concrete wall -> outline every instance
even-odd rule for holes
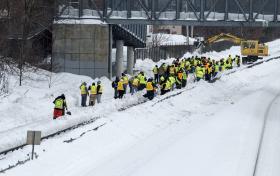
[[[68,72],[81,75],[85,75],[89,76],[93,78],[104,76],[110,77],[109,60],[109,28],[107,25],[85,24],[54,24],[53,27],[53,54],[53,64],[55,72]]]

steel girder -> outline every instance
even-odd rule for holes
[[[114,24],[151,24],[178,25],[219,26],[268,26],[275,27],[280,25],[278,18],[279,0],[75,0],[79,2],[78,12],[76,16],[72,14],[68,15],[60,10],[58,18],[66,18],[70,19],[77,18],[82,18],[99,19],[106,22]],[[67,11],[67,7],[71,8],[70,12],[76,8],[70,7],[73,0],[64,0],[63,9]],[[92,16],[88,16],[88,11],[92,10]],[[89,3],[90,1],[90,5],[84,5]]]

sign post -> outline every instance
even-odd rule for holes
[[[32,154],[31,158],[33,161],[34,151],[34,146],[36,145],[40,145],[41,141],[41,131],[27,131],[27,145],[32,145]]]

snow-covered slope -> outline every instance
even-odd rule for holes
[[[156,43],[158,45],[186,45],[186,44],[190,45],[194,45],[194,42],[197,40],[194,38],[190,38],[192,37],[187,38],[187,37],[183,35],[173,34],[157,33],[159,34],[152,34],[152,36],[146,40],[149,40],[146,42],[151,43]]]
[[[44,135],[49,134],[60,129],[73,125],[97,115],[96,107],[92,108],[87,108],[80,110],[79,104],[80,106],[79,85],[84,81],[90,84],[95,81],[88,77],[64,73],[52,74],[51,86],[49,89],[50,79],[50,72],[40,71],[34,73],[29,72],[25,73],[26,79],[24,79],[23,86],[18,86],[18,77],[15,75],[10,75],[9,80],[9,93],[0,99],[0,111],[1,117],[0,122],[1,126],[0,131],[0,151],[24,143],[27,130],[42,130]],[[73,114],[71,117],[66,117],[55,122],[52,120],[53,106],[53,99],[63,93],[66,95],[68,106]],[[110,90],[111,82],[106,78],[100,78],[106,88],[105,93],[103,98],[104,102],[111,100],[113,93],[111,89]]]
[[[90,175],[109,176],[126,176],[183,175],[202,176],[200,175],[219,176],[226,175],[233,176],[237,175],[242,176],[252,175],[264,118],[270,108],[271,103],[280,92],[279,70],[280,60],[275,60],[250,69],[246,69],[224,77],[214,84],[203,82],[189,85],[188,89],[179,95],[160,102],[160,97],[122,112],[113,112],[109,113],[95,123],[78,129],[50,140],[43,142],[41,146],[36,147],[36,151],[39,156],[36,160],[17,167],[7,172],[6,175],[30,175],[30,171],[33,175],[82,176]],[[30,152],[30,148],[26,148],[20,151],[8,154],[5,159],[0,160],[0,164],[3,168],[8,164],[27,158],[26,154]],[[279,175],[279,167],[275,164],[271,167],[270,160],[265,160],[270,167],[265,169],[277,176]],[[275,151],[274,156],[279,156],[278,144],[277,140],[271,140],[269,146]],[[280,119],[274,117],[275,130],[280,127]],[[92,130],[101,124],[105,124],[97,130]],[[65,142],[71,139],[77,139],[69,143]],[[273,130],[269,133],[276,135],[274,130]],[[119,100],[119,104],[127,100]]]
[[[9,80],[9,94],[0,98],[0,111],[1,115],[0,124],[0,136],[2,140],[0,142],[0,151],[24,143],[26,137],[25,132],[28,130],[42,130],[44,135],[46,135],[92,118],[98,116],[102,116],[107,112],[115,111],[126,104],[136,102],[141,93],[137,96],[128,96],[126,102],[119,103],[121,102],[112,99],[113,95],[113,91],[111,87],[111,81],[106,78],[100,78],[105,88],[103,99],[103,103],[93,108],[90,107],[86,108],[80,108],[80,96],[79,85],[84,81],[90,84],[94,81],[96,82],[99,79],[93,80],[88,77],[64,73],[54,74],[44,71],[40,71],[35,73],[29,72],[24,75],[28,78],[25,78],[22,87],[18,87],[18,77],[15,75],[10,75]],[[63,92],[66,96],[68,105],[73,115],[55,122],[52,119],[52,115],[53,101],[55,97],[61,95]],[[171,63],[174,59],[162,60],[155,64],[152,60],[147,59],[143,61],[138,60],[134,69],[144,71],[148,76],[152,76],[152,67],[156,64],[160,65],[162,62]],[[227,50],[220,53],[206,53],[207,56],[215,58],[236,54],[240,52],[238,47],[233,47],[229,50]],[[278,45],[280,41],[278,40],[268,43],[271,55],[270,57],[280,55],[280,51]],[[52,76],[51,82],[50,80],[50,76]],[[190,56],[190,53],[185,54]]]
[[[0,124],[0,151],[16,145],[24,143],[27,130],[41,130],[45,135],[95,117],[99,118],[96,123],[80,128],[66,134],[44,142],[37,150],[39,157],[35,162],[30,162],[11,171],[8,175],[28,174],[32,171],[36,175],[147,175],[188,175],[228,175],[229,170],[233,176],[238,172],[244,176],[251,172],[252,163],[255,158],[262,122],[268,105],[280,90],[280,83],[278,78],[280,74],[280,61],[276,60],[251,69],[247,69],[228,76],[224,76],[221,80],[214,84],[203,82],[189,84],[187,89],[180,95],[162,101],[163,97],[158,97],[153,100],[122,112],[118,109],[142,100],[141,92],[133,96],[127,96],[122,100],[114,100],[110,80],[101,77],[105,89],[102,103],[94,107],[80,108],[79,85],[83,82],[92,83],[92,78],[65,73],[53,74],[51,88],[49,88],[49,79],[50,73],[42,71],[38,73],[28,73],[29,78],[25,80],[22,87],[18,87],[17,76],[10,75],[9,94],[0,99],[0,111],[1,115]],[[66,95],[68,105],[73,115],[54,121],[52,119],[53,98],[63,93]],[[0,169],[25,159],[30,149],[25,147],[24,149],[7,155],[0,159]],[[150,76],[152,66],[164,62],[170,62],[173,60],[161,61],[155,64],[150,60],[137,61],[136,68],[144,71]],[[269,42],[271,57],[280,55],[280,51],[277,47],[280,41]],[[230,53],[226,51],[218,54],[222,56],[239,52],[239,48],[233,47]],[[75,137],[79,138],[70,144],[63,142]],[[102,124],[106,124],[97,131],[92,129]],[[278,119],[274,119],[276,122],[274,127],[278,127]],[[78,137],[86,131],[86,136]],[[180,92],[178,90],[166,96]],[[170,163],[177,163],[169,168]],[[214,56],[213,52],[208,54],[210,56]],[[278,145],[277,140],[272,144]],[[269,162],[267,158],[262,162]],[[278,173],[277,168],[272,168]]]

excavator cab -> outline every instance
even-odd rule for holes
[[[257,61],[258,59],[262,59],[263,58],[258,56],[268,56],[268,46],[264,44],[260,44],[257,40],[245,40],[241,42],[241,54],[246,57],[242,57],[242,61],[244,65],[245,64]]]
[[[241,44],[241,54],[245,56],[250,55],[254,56],[258,56],[258,41],[252,40],[248,40],[246,41],[242,41]]]

